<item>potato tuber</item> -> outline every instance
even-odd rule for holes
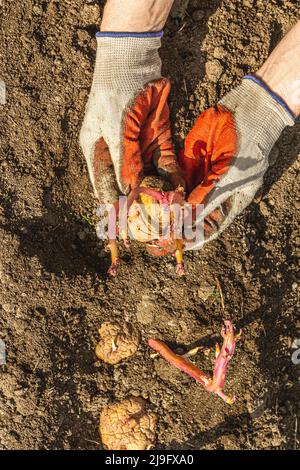
[[[156,415],[152,412],[147,412],[145,399],[133,397],[111,405],[103,410],[100,417],[100,434],[102,442],[109,450],[146,450],[152,448],[155,437],[155,428],[157,421]]]
[[[109,364],[116,364],[125,359],[133,355],[136,351],[138,347],[140,339],[140,335],[130,324],[126,323],[121,326],[115,323],[104,322],[99,330],[99,332],[101,339],[96,348],[96,354],[98,358]]]

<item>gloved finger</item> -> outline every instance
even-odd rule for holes
[[[204,238],[206,239],[212,237],[216,233],[220,231],[222,225],[225,221],[231,209],[232,205],[232,198],[230,197],[225,201],[204,219]]]
[[[87,163],[88,170],[90,179],[92,184],[95,195],[98,198],[97,190],[95,186],[94,163],[95,150],[96,142],[102,138],[102,132],[100,126],[100,117],[99,106],[97,106],[97,103],[93,96],[90,96],[86,106],[85,114],[83,123],[81,128],[80,135],[80,145]]]
[[[183,177],[175,154],[172,140],[170,118],[170,113],[168,103],[168,97],[171,89],[171,85],[169,79],[162,79],[160,83],[155,86],[152,90],[152,104],[150,112],[141,130],[141,148],[145,161],[150,161],[152,156],[152,160],[159,174],[167,178],[176,189],[179,185],[185,188],[185,182]],[[150,129],[154,130],[153,135],[149,134]]]
[[[165,176],[171,184],[174,189],[176,189],[180,187],[184,189],[185,191],[186,186],[184,178],[180,170],[176,169],[175,168],[174,172],[163,173],[162,171],[158,172],[161,174],[165,175]]]
[[[119,190],[115,176],[114,168],[109,149],[104,139],[101,138],[96,142],[95,146],[93,162],[93,177],[95,189],[98,198],[101,203],[109,203],[113,204],[117,201],[119,194]]]
[[[221,106],[217,106],[208,110],[201,115],[197,121],[194,127],[186,138],[184,151],[179,155],[179,163],[184,172],[185,177],[190,193],[187,201],[192,204],[204,204],[207,197],[223,174],[227,172],[237,150],[238,140],[232,113]]]
[[[131,188],[136,187],[144,176],[152,174],[154,170],[166,176],[180,174],[180,170],[176,159],[171,137],[171,130],[167,100],[170,90],[170,82],[166,79],[161,79],[147,85],[143,91],[137,95],[130,109],[126,111],[124,116],[122,178],[125,184]]]
[[[91,95],[86,106],[86,110],[84,119],[80,133],[80,144],[87,163],[90,178],[96,198],[102,203],[113,203],[118,199],[119,192],[115,177],[113,166],[109,150],[103,138],[100,123],[101,119],[100,114],[100,109],[94,96]]]

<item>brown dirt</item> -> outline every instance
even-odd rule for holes
[[[300,147],[299,124],[285,131],[272,154],[272,166],[266,176],[263,191],[222,237],[201,251],[187,255],[187,277],[179,280],[175,275],[173,259],[151,259],[140,246],[133,247],[131,255],[123,253],[124,262],[117,279],[107,279],[108,257],[97,241],[92,224],[95,205],[84,160],[78,145],[78,134],[92,77],[96,44],[94,36],[99,15],[97,1],[70,1],[5,0],[1,4],[1,79],[7,83],[8,103],[1,107],[0,227],[2,254],[0,274],[1,301],[0,334],[7,346],[7,365],[0,368],[0,449],[97,449],[99,414],[104,405],[132,396],[144,396],[159,417],[156,449],[299,449],[299,441],[300,369],[291,360],[293,338],[300,337],[299,305],[297,299],[297,198]],[[171,105],[176,143],[189,130],[200,111],[209,106],[235,85],[246,72],[256,70],[299,14],[299,1],[224,0],[220,1],[191,1],[186,14],[173,15],[167,26],[163,43],[164,73],[172,77],[173,87]],[[171,368],[160,359],[151,359],[146,342],[149,337],[158,336],[176,347],[188,348],[200,340],[205,346],[213,344],[219,333],[224,315],[230,316],[238,327],[244,327],[244,337],[230,366],[226,390],[237,393],[238,401],[232,408],[207,393],[191,379]],[[98,361],[94,353],[102,321],[124,321],[135,323],[142,335],[142,343],[135,356],[113,367]],[[217,277],[221,281],[225,300],[225,313],[215,290],[207,299]],[[210,371],[212,358],[207,358],[200,352],[195,361]]]

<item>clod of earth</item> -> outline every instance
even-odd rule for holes
[[[148,412],[146,408],[146,401],[141,398],[130,398],[109,406],[102,411],[100,418],[100,434],[102,442],[109,450],[147,450],[152,447],[155,439],[155,429],[157,421],[157,416],[152,412]]]
[[[99,330],[99,332],[101,339],[96,348],[96,354],[98,358],[109,364],[116,364],[125,359],[133,355],[137,350],[139,344],[140,338],[139,332],[134,329],[130,324],[126,323],[121,326],[115,323],[104,322]]]
[[[197,367],[186,359],[185,357],[177,355],[164,343],[158,340],[151,339],[147,342],[151,348],[160,354],[170,363],[192,377],[202,385],[208,392],[217,394],[219,396],[228,404],[232,404],[236,401],[236,396],[230,397],[224,394],[223,389],[225,381],[228,364],[234,353],[236,342],[240,339],[241,331],[238,335],[234,336],[234,328],[232,324],[229,320],[225,320],[221,333],[223,340],[223,345],[220,351],[219,344],[216,344],[216,357],[213,375],[213,379],[209,377]]]

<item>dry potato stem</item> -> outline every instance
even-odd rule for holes
[[[155,437],[155,429],[157,421],[157,416],[152,412],[147,412],[146,407],[146,402],[141,398],[131,398],[109,406],[102,411],[100,418],[100,434],[102,442],[109,450],[145,450],[152,447]]]
[[[96,353],[97,357],[105,362],[113,365],[133,355],[136,351],[139,345],[140,335],[130,324],[126,323],[121,326],[117,324],[113,324],[108,322],[104,322],[99,330],[99,332],[101,339],[96,348]]]

